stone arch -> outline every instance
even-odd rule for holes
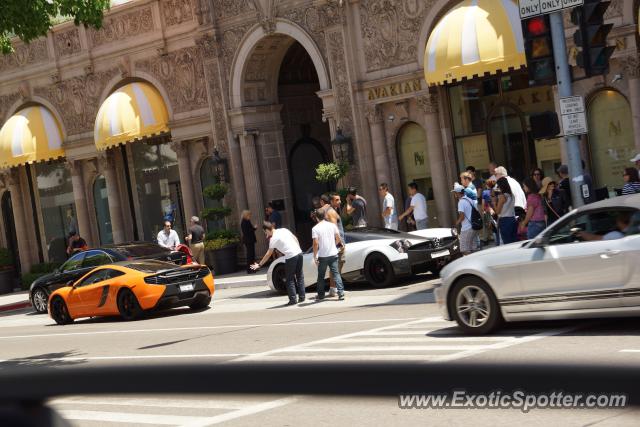
[[[248,63],[252,56],[255,48],[258,43],[265,38],[273,34],[267,34],[262,26],[256,24],[243,39],[237,54],[232,65],[231,102],[233,108],[239,108],[243,106],[243,83]],[[277,18],[274,35],[287,35],[294,41],[298,41],[305,49],[313,61],[317,73],[320,86],[320,90],[326,90],[331,87],[329,73],[319,48],[309,35],[299,26],[289,21]],[[271,74],[272,79],[275,78],[277,83],[277,72]],[[277,59],[270,62],[277,63]],[[283,56],[286,51],[284,48]]]
[[[36,105],[40,105],[48,109],[53,115],[56,119],[60,125],[62,133],[62,138],[64,142],[67,136],[66,126],[61,116],[56,108],[50,101],[45,98],[38,96],[30,96],[27,100],[21,99],[13,103],[8,110],[5,118],[5,122],[19,110],[25,107]],[[0,122],[0,127],[5,124]]]
[[[108,81],[99,98],[99,108],[110,94],[120,87],[129,83],[136,82],[144,82],[151,85],[158,90],[164,101],[169,115],[169,120],[173,121],[173,109],[168,94],[160,81],[151,75],[141,71],[135,71],[132,76],[124,78],[119,75]]]

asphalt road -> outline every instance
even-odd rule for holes
[[[321,361],[432,362],[514,362],[595,363],[637,366],[640,362],[639,319],[598,320],[515,324],[490,337],[470,337],[462,335],[453,323],[443,321],[434,302],[432,288],[437,281],[427,274],[387,289],[375,289],[364,286],[349,286],[346,301],[331,300],[315,303],[312,292],[304,304],[285,308],[286,297],[276,296],[260,286],[217,291],[212,308],[198,312],[179,309],[157,314],[136,322],[124,322],[117,319],[88,319],[59,327],[47,316],[23,313],[0,317],[0,371],[41,366],[53,368],[116,365],[187,363]],[[322,398],[306,396],[127,396],[93,397],[71,396],[53,400],[51,404],[76,426],[175,425],[201,426],[223,424],[237,426],[270,425],[466,425],[541,425],[550,423],[568,425],[638,425],[640,413],[629,409],[567,410],[535,410],[525,413],[518,410],[399,409],[397,399]]]

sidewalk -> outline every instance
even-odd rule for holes
[[[242,271],[226,275],[214,276],[214,282],[216,289],[223,289],[239,287],[264,286],[266,290],[266,269],[254,274],[248,274]],[[8,294],[0,295],[0,314],[5,314],[8,312],[23,310],[31,307],[29,300],[28,291],[20,291]]]

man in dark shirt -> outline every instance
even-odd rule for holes
[[[204,235],[205,233],[203,228],[200,224],[200,220],[197,216],[193,216],[190,221],[189,234],[185,239],[189,244],[192,254],[194,260],[199,264],[203,265],[205,264],[204,249]]]
[[[572,204],[571,191],[569,176],[568,166],[563,164],[558,168],[557,173],[560,178],[560,183],[559,181],[558,187],[560,191],[563,202],[564,207],[568,210]]]
[[[276,229],[282,228],[282,219],[281,215],[278,211],[273,208],[273,205],[270,201],[265,211],[267,213],[269,222],[273,224]]]
[[[367,227],[366,208],[367,203],[364,198],[357,194],[357,189],[354,187],[350,187],[348,190],[346,199],[347,201],[346,213],[352,217],[352,222],[354,227]]]
[[[69,234],[69,244],[66,251],[68,256],[72,256],[73,254],[87,250],[88,246],[85,240],[78,235],[76,231],[71,231]]]

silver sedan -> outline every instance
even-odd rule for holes
[[[472,254],[447,265],[441,272],[442,285],[435,290],[435,296],[445,319],[455,321],[467,333],[484,334],[493,331],[504,321],[559,319],[640,315],[640,194],[609,199],[584,206],[567,214],[543,231],[536,239],[497,247]]]

